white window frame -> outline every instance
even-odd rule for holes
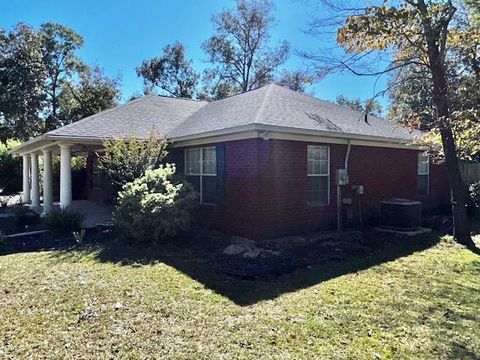
[[[430,195],[430,159],[428,153],[424,152],[418,152],[417,159],[417,182],[418,180],[418,176],[426,176],[427,178],[427,189],[426,194],[423,195],[426,196]],[[420,163],[421,159],[426,161],[426,171],[421,173],[420,168]]]
[[[330,146],[322,145],[307,145],[307,178],[310,177],[327,177],[327,203],[325,204],[315,204],[311,202],[309,197],[307,201],[308,206],[313,207],[319,207],[328,206],[330,205],[331,195],[330,172]],[[310,147],[311,148],[319,148],[326,149],[327,151],[327,173],[325,174],[310,174],[308,168],[308,164],[309,160],[308,156]],[[308,188],[307,191],[308,193]]]
[[[216,146],[205,146],[203,147],[197,147],[189,148],[185,149],[184,153],[185,175],[188,176],[199,176],[200,189],[199,194],[200,198],[199,199],[200,204],[208,205],[212,205],[212,203],[203,203],[203,177],[207,176],[216,177],[217,175],[217,161]],[[199,173],[189,172],[187,160],[187,153],[193,150],[199,150],[200,154],[200,169]],[[203,156],[204,150],[213,150],[215,154],[215,173],[204,173],[203,166],[203,161],[204,163]]]

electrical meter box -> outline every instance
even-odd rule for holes
[[[348,174],[346,169],[337,169],[336,172],[336,185],[347,185],[349,182]]]

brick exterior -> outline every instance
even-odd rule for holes
[[[320,207],[309,207],[307,203],[307,142],[280,140],[247,139],[225,142],[225,197],[222,205],[213,206],[209,205],[201,206],[198,211],[203,223],[229,233],[258,240],[289,234],[295,234],[318,230],[334,229],[336,225],[336,199],[335,170],[343,167],[348,146],[335,144],[315,144],[330,146],[330,205]],[[364,195],[360,196],[363,219],[367,223],[373,223],[378,219],[380,202],[386,199],[401,197],[422,200],[427,211],[448,204],[448,181],[445,167],[441,165],[430,165],[430,196],[421,198],[417,197],[417,151],[412,150],[361,146],[352,146],[348,165],[350,184],[342,188],[342,197],[348,204],[344,205],[344,225],[349,226],[357,226],[359,222],[359,199],[351,189],[352,185],[364,185]],[[96,199],[99,195],[89,185],[89,199]]]
[[[307,205],[307,143],[298,141],[250,139],[225,143],[226,179],[225,201],[222,207],[203,206],[201,210],[203,220],[208,218],[208,223],[230,233],[258,240],[288,234],[295,234],[317,230],[323,230],[336,228],[336,197],[335,170],[344,167],[347,145],[323,144],[330,147],[330,205],[321,207],[311,207]],[[388,198],[401,197],[421,200],[426,210],[431,210],[448,202],[448,185],[445,166],[431,164],[430,193],[429,197],[418,197],[417,192],[417,151],[400,149],[359,146],[351,146],[349,165],[350,185],[342,187],[342,198],[353,203],[344,205],[344,222],[346,226],[358,226],[358,198],[351,189],[351,185],[364,185],[364,194],[360,197],[364,221],[370,223],[377,221],[379,214],[380,202]]]

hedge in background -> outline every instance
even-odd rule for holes
[[[0,194],[7,195],[16,194],[22,190],[22,157],[20,156],[10,154],[9,151],[20,145],[21,141],[9,139],[5,143],[0,141]]]

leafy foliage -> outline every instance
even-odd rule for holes
[[[49,214],[44,217],[44,222],[48,230],[56,236],[65,236],[73,232],[77,232],[81,230],[83,219],[84,221],[84,216],[81,214],[72,210],[65,209],[53,209]]]
[[[126,240],[139,243],[150,242],[156,243],[167,238],[172,238],[180,231],[188,231],[192,221],[192,211],[195,205],[196,197],[192,187],[187,184],[174,184],[171,179],[175,172],[175,165],[166,164],[165,166],[161,165],[158,169],[146,170],[145,175],[125,185],[118,198],[118,203],[114,215],[114,223],[119,235]]]
[[[298,92],[305,93],[307,86],[312,85],[315,80],[314,76],[303,70],[299,70],[291,71],[283,70],[276,81],[276,84]]]
[[[451,115],[448,123],[454,134],[459,156],[464,159],[476,159],[480,153],[480,149],[477,140],[480,134],[480,95],[478,91],[480,87],[480,27],[470,18],[466,9],[457,9],[458,14],[455,18],[455,27],[450,28],[445,45],[445,59],[449,106]],[[390,81],[390,97],[392,104],[389,114],[390,118],[401,123],[430,132],[428,140],[435,138],[439,140],[437,145],[441,145],[441,137],[439,133],[439,123],[438,114],[435,102],[434,80],[428,68],[419,64],[411,64],[397,71]]]
[[[79,80],[77,83],[67,82],[62,85],[62,90],[59,96],[60,116],[63,122],[68,123],[74,122],[102,111],[115,107],[118,103],[120,97],[119,80],[110,78],[104,75],[103,69],[98,66],[90,67],[84,66],[79,74]]]
[[[4,143],[0,141],[0,193],[3,195],[15,194],[21,190],[22,180],[22,158],[18,156],[8,153],[20,144],[18,140],[9,139]]]
[[[479,26],[480,22],[480,2],[477,0],[465,0],[466,5],[471,17],[473,23]]]
[[[61,91],[62,85],[71,80],[72,75],[83,66],[79,58],[75,55],[75,51],[83,45],[83,38],[73,30],[63,25],[49,22],[41,25],[40,32],[42,39],[42,60],[47,76],[44,86],[44,90],[47,96],[48,113],[45,122],[45,130],[52,130],[60,125],[59,112],[59,96]]]
[[[167,154],[167,144],[166,140],[160,138],[153,129],[147,138],[143,139],[133,134],[127,138],[118,138],[114,140],[105,141],[103,145],[105,153],[99,155],[99,167],[111,182],[116,193],[121,190],[124,185],[144,175],[146,170],[158,168]]]
[[[349,99],[342,95],[341,95],[336,98],[336,103],[342,106],[348,107],[354,110],[360,111],[368,114],[372,114],[377,116],[381,116],[383,109],[380,103],[374,99],[363,101],[358,98],[356,99]]]
[[[196,89],[200,76],[192,67],[192,61],[185,58],[185,51],[184,47],[181,43],[177,42],[171,45],[168,45],[164,48],[162,57],[155,57],[149,60],[143,62],[141,66],[137,68],[137,75],[143,78],[145,86],[147,86],[147,90],[150,91],[157,87],[174,97],[193,98],[196,92]]]
[[[9,138],[15,138],[26,140],[32,134],[38,133],[42,126],[39,117],[44,105],[46,97],[43,87],[46,77],[46,71],[43,64],[42,51],[42,36],[27,24],[19,23],[14,29],[8,32],[0,28],[0,140],[5,141]]]
[[[218,99],[239,92],[245,92],[273,82],[276,69],[287,60],[290,48],[288,43],[284,41],[276,48],[269,48],[270,36],[269,32],[274,20],[272,15],[273,5],[271,1],[247,0],[237,0],[235,8],[224,10],[213,17],[215,32],[207,41],[202,44],[202,48],[208,56],[210,62],[214,65],[214,69],[208,69],[204,77],[208,78],[206,93],[209,98]]]
[[[117,104],[119,90],[117,81],[106,78],[98,67],[90,68],[83,63],[76,53],[83,44],[83,38],[73,30],[60,24],[50,22],[42,24],[38,30],[20,22],[10,32],[0,28],[0,140],[4,141],[9,138],[15,138],[26,140],[43,132],[76,120],[80,117],[104,110]]]

